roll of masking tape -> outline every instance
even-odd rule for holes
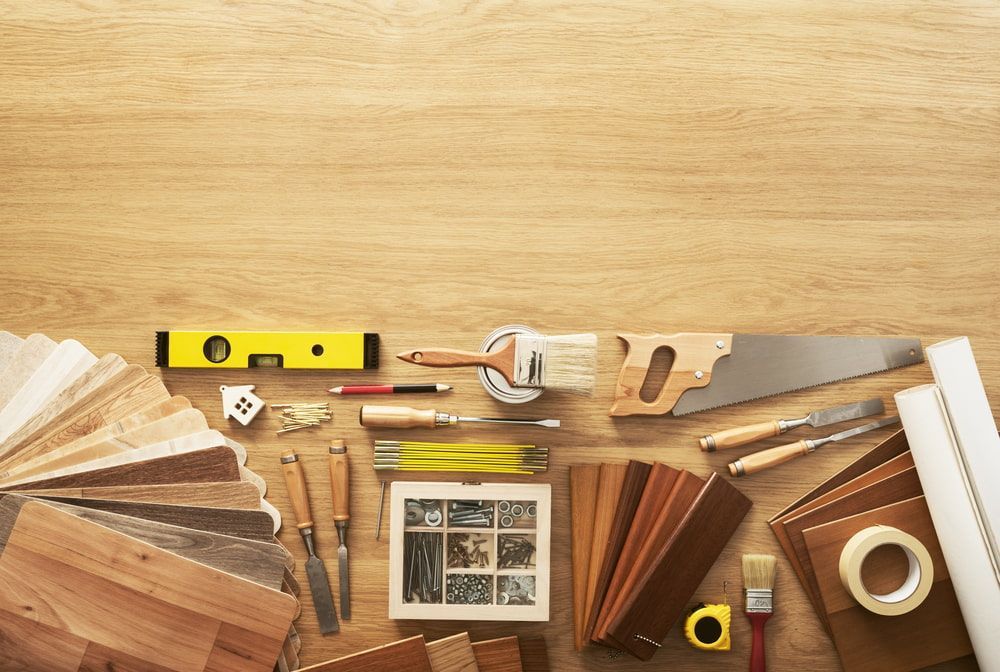
[[[890,526],[876,525],[857,532],[847,543],[842,550],[839,563],[839,572],[843,586],[854,599],[867,610],[880,615],[897,616],[910,612],[921,604],[929,594],[933,581],[933,563],[929,553],[923,543],[913,536]],[[899,588],[887,594],[872,594],[864,586],[861,573],[863,562],[875,548],[886,545],[896,545],[904,551],[909,565],[906,579]]]

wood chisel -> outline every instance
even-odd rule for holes
[[[560,428],[560,421],[556,419],[537,419],[493,418],[467,417],[452,415],[432,409],[420,410],[408,407],[380,406],[365,405],[361,407],[359,417],[361,426],[381,428],[412,428],[416,427],[431,428],[455,425],[464,422],[496,424],[531,425],[552,428]]]
[[[792,443],[760,451],[736,460],[728,465],[729,470],[732,476],[739,477],[752,474],[786,462],[797,457],[809,454],[819,447],[831,442],[836,442],[863,433],[900,422],[900,418],[896,416],[891,416],[825,437],[816,439],[805,439]]]
[[[882,413],[885,409],[881,399],[874,398],[865,401],[852,403],[811,413],[804,417],[790,420],[784,419],[774,420],[717,432],[703,437],[699,440],[702,450],[708,452],[745,445],[762,439],[780,435],[792,429],[806,425],[816,428]]]
[[[339,543],[338,551],[341,616],[344,620],[351,620],[350,597],[349,566],[348,549],[346,543],[346,533],[350,517],[349,510],[349,464],[345,442],[341,440],[333,440],[329,448],[329,464],[335,525],[338,533]]]
[[[327,574],[323,561],[316,556],[313,535],[313,522],[304,474],[299,458],[292,448],[282,452],[280,460],[284,477],[299,531],[304,541],[309,556],[305,566],[321,633],[325,634],[339,632],[339,625]]]

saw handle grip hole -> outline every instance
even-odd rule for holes
[[[660,346],[652,353],[645,379],[639,393],[640,399],[648,404],[655,401],[663,388],[674,361],[674,351],[670,347]]]

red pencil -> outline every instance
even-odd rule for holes
[[[450,391],[452,387],[448,385],[440,384],[415,384],[411,385],[351,385],[334,387],[328,390],[330,393],[343,395],[360,394],[387,394],[410,393],[434,393]]]

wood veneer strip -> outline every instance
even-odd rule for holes
[[[520,651],[517,636],[506,637],[478,642],[472,644],[480,672],[523,672],[520,656]]]
[[[27,337],[9,363],[0,382],[0,410],[6,405],[52,352],[56,349],[57,343],[43,334],[36,333]]]
[[[652,468],[650,464],[632,460],[628,464],[602,555],[593,556],[599,563],[595,584],[593,602],[588,610],[588,619],[584,633],[584,640],[591,639],[614,572],[633,519]]]
[[[649,535],[654,523],[666,506],[681,471],[661,463],[654,463],[640,501],[627,532],[625,541],[606,592],[607,600],[613,603],[621,591],[625,581],[632,570],[645,540]],[[610,604],[599,611],[591,638],[598,641],[606,637],[607,614],[610,610]]]
[[[533,637],[518,637],[522,668],[524,672],[549,672],[550,670],[546,643],[544,638],[540,636]]]
[[[570,467],[571,537],[571,553],[573,604],[574,643],[577,650],[582,650],[585,643],[584,632],[586,625],[586,588],[591,558],[590,553],[593,536],[593,521],[596,504],[600,465],[578,465]]]
[[[597,584],[601,569],[601,563],[608,547],[612,527],[628,468],[627,464],[601,464],[595,509],[592,521],[593,530],[588,571],[583,640],[588,640],[588,624],[592,621],[591,614],[602,606],[596,601]]]
[[[8,490],[29,490],[70,487],[89,487],[123,485],[156,485],[160,484],[237,481],[241,480],[240,468],[235,452],[228,446],[219,446],[191,453],[173,455],[48,479],[43,479],[4,487]]]
[[[479,672],[472,646],[468,633],[460,633],[453,636],[427,643],[426,646],[427,652],[433,672]]]
[[[55,418],[72,406],[105,385],[113,381],[129,365],[118,355],[110,353],[102,357],[80,377],[42,408],[20,428],[13,434],[0,444],[0,455],[4,454],[9,447],[17,444],[22,440],[48,424]]]
[[[241,481],[231,482],[193,483],[138,486],[85,487],[46,489],[31,489],[19,491],[23,495],[129,501],[138,502],[239,509],[258,509],[260,502],[259,492],[253,484]]]
[[[914,670],[971,654],[972,648],[924,497],[920,496],[804,530],[804,534],[810,560],[816,572],[821,598],[827,612],[833,638],[845,672],[882,672],[886,670]],[[843,547],[854,534],[873,525],[889,525],[912,535],[922,542],[930,554],[934,568],[933,587],[924,602],[911,612],[899,616],[887,617],[874,614],[861,607],[843,587],[839,573],[839,560]]]
[[[0,331],[0,378],[2,378],[5,370],[23,344],[24,340],[16,335],[6,331]]]
[[[655,644],[662,641],[683,612],[695,591],[751,507],[753,503],[725,479],[714,472],[665,546],[657,555],[652,566],[636,584],[619,613],[611,619],[607,633],[621,648],[643,660],[651,658],[658,648]]]
[[[651,571],[658,555],[665,547],[703,490],[706,482],[688,471],[681,471],[668,497],[665,505],[649,531],[642,536],[642,542],[635,563],[624,580],[620,592],[614,596],[614,600],[606,603],[603,615],[606,624],[601,637],[593,640],[608,646],[616,646],[616,642],[610,633],[612,621],[621,615],[626,606],[631,600],[635,592],[641,589],[641,583],[646,575]]]
[[[827,492],[856,478],[908,450],[909,449],[903,430],[899,430],[843,469],[771,517],[768,522],[772,522],[780,517]]]
[[[786,520],[782,525],[791,544],[794,556],[801,567],[805,578],[803,587],[824,624],[828,626],[813,567],[807,551],[803,533],[806,529],[869,510],[922,495],[922,489],[915,467],[910,468],[816,508]]]
[[[405,670],[409,672],[433,672],[423,636],[416,636],[348,656],[302,668],[299,672],[384,672],[388,670]]]

